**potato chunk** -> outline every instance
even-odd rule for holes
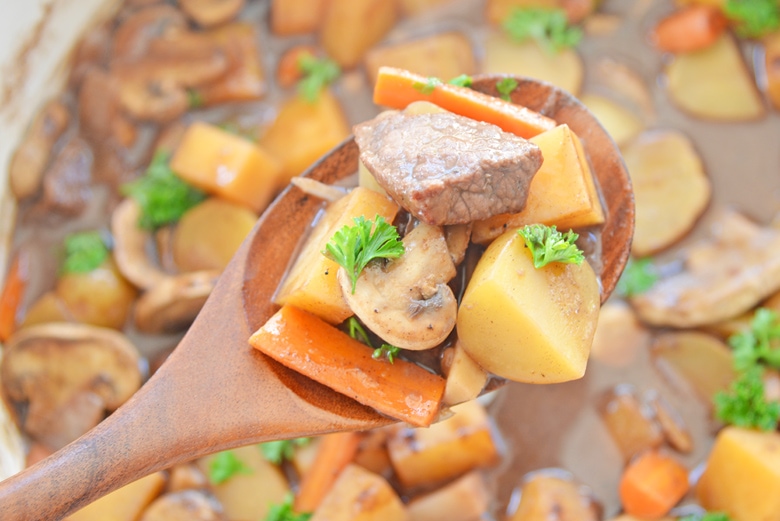
[[[780,521],[780,434],[774,431],[764,432],[729,426],[722,430],[717,437],[705,470],[699,481],[696,492],[700,502],[707,510],[727,512],[734,521]]]
[[[504,233],[491,244],[480,259],[463,297],[457,320],[457,329],[459,337],[469,355],[485,369],[499,376],[528,383],[556,383],[580,378],[584,373],[597,321],[600,301],[598,284],[592,268],[585,261],[581,265],[555,263],[536,269],[522,237],[512,230]]]
[[[398,496],[387,481],[382,477],[366,470],[356,465],[349,465],[342,471],[333,487],[313,515],[310,521],[367,521],[372,520],[395,521],[406,521],[408,517],[403,504]]]
[[[361,216],[373,220],[377,214],[383,216],[388,223],[392,221],[398,209],[397,205],[383,195],[365,188],[357,187],[348,195],[331,205],[314,229],[304,245],[295,263],[282,283],[274,300],[279,305],[291,305],[314,314],[333,324],[337,324],[353,314],[342,294],[341,287],[337,279],[339,264],[321,254],[336,231],[345,225],[354,225],[353,218]]]
[[[320,36],[322,45],[329,55],[344,68],[350,68],[358,65],[366,51],[373,45],[382,39],[387,32],[392,28],[398,15],[396,2],[384,0],[330,0],[323,19]]]
[[[165,475],[161,472],[157,472],[122,487],[90,504],[68,517],[65,521],[134,521],[138,519],[145,508],[162,490],[165,484]]]

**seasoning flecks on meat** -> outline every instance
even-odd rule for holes
[[[537,146],[520,137],[503,131],[497,126],[447,112],[419,114],[387,113],[354,127],[355,138],[360,150],[360,158],[379,184],[386,190],[391,197],[423,222],[435,225],[461,224],[487,218],[500,213],[516,213],[525,205],[529,183],[542,163],[542,154]]]

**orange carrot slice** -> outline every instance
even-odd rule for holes
[[[250,337],[251,345],[280,363],[364,404],[384,414],[416,426],[429,426],[437,416],[445,387],[445,380],[412,363],[397,359],[392,363],[373,359],[370,348],[312,314],[290,306],[284,306]]]
[[[706,48],[714,44],[727,27],[728,20],[719,8],[708,5],[694,4],[680,9],[660,21],[651,33],[651,40],[658,50],[674,53],[690,52]]]
[[[689,490],[688,472],[685,466],[673,457],[655,450],[651,450],[641,454],[628,465],[621,478],[619,489],[620,496],[625,512],[636,517],[652,519],[664,516]]]
[[[556,121],[527,108],[468,88],[444,83],[434,84],[427,78],[402,69],[387,67],[380,67],[374,91],[374,100],[376,104],[398,109],[402,109],[414,101],[429,101],[448,111],[477,120],[495,124],[505,131],[510,132],[525,138],[529,138],[551,129],[557,125]]]
[[[2,293],[0,295],[0,341],[4,342],[12,335],[16,328],[16,322],[18,310],[26,288],[29,281],[29,262],[27,256],[24,252],[20,251],[14,258],[11,264]]]
[[[354,432],[331,433],[322,437],[314,460],[309,470],[303,475],[298,492],[295,498],[294,511],[303,513],[315,511],[332,486],[339,474],[356,456],[362,437],[360,433]]]

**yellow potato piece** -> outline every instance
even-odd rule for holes
[[[677,54],[666,68],[668,91],[673,101],[683,110],[697,117],[722,121],[740,121],[757,119],[764,115],[765,108],[753,78],[746,65],[738,45],[732,36],[725,32],[716,43],[700,51]]]
[[[256,213],[260,212],[267,206],[275,192],[281,168],[277,161],[266,152],[248,140],[206,123],[196,121],[188,127],[177,149],[170,162],[170,168],[183,179],[207,192],[218,195],[226,199],[246,206]]]
[[[489,376],[482,367],[472,360],[463,348],[460,342],[457,342],[453,348],[452,360],[448,369],[445,390],[443,398],[444,403],[448,405],[453,405],[469,401],[478,397],[488,381]]]
[[[374,85],[379,69],[382,65],[400,68],[428,77],[436,77],[446,81],[461,74],[474,74],[477,70],[476,61],[470,40],[464,33],[453,31],[390,45],[375,48],[368,52],[365,60],[366,68]]]
[[[599,289],[595,274],[586,261],[580,265],[555,263],[536,269],[522,237],[514,231],[508,231],[493,242],[483,254],[466,289],[458,314],[457,331],[464,348],[475,361],[488,371],[511,380],[533,383],[556,383],[580,378],[584,373],[597,321],[600,302]]]
[[[387,222],[391,223],[399,207],[384,195],[362,187],[357,187],[346,196],[330,206],[305,243],[295,263],[280,287],[274,300],[279,305],[291,305],[316,315],[328,322],[336,325],[351,316],[352,312],[342,295],[341,287],[337,279],[338,264],[322,254],[333,235],[345,225],[354,226],[353,218],[362,216],[373,221],[377,214],[384,217]]]
[[[636,209],[635,231],[631,252],[638,257],[650,255],[668,247],[688,233],[709,203],[711,194],[711,186],[700,158],[689,139],[679,131],[666,130],[645,133],[623,149],[623,156],[633,184]]]
[[[302,173],[313,163],[331,149],[343,141],[350,133],[349,127],[338,100],[329,90],[322,90],[315,102],[310,102],[298,96],[294,96],[282,104],[274,122],[258,142],[266,150],[281,164],[282,170],[277,183],[277,188],[281,188],[287,184],[291,178]]]
[[[512,74],[531,77],[547,81],[577,96],[581,89],[584,73],[584,66],[582,60],[574,49],[565,49],[553,55],[533,41],[517,43],[501,32],[492,32],[486,38],[484,46],[485,51],[482,70],[483,73]]]
[[[508,229],[521,227],[527,224],[541,223],[548,225],[557,225],[559,229],[564,230],[603,223],[604,215],[589,165],[579,139],[565,123],[534,137],[528,140],[540,147],[544,160],[531,182],[525,207],[521,212],[514,214],[501,214],[482,221],[475,222],[472,232],[472,240],[477,243],[487,243]]]
[[[345,68],[350,68],[359,64],[365,52],[373,45],[381,40],[384,36],[395,24],[398,14],[398,7],[395,1],[379,0],[329,0],[324,17],[320,35],[322,44],[328,55]]]
[[[734,521],[780,521],[780,433],[775,431],[763,432],[730,426],[725,428],[718,434],[704,472],[699,481],[696,491],[698,499],[704,508],[711,511],[726,511]]]
[[[281,470],[275,465],[266,460],[256,445],[252,445],[239,448],[232,451],[237,459],[249,470],[245,472],[239,472],[234,474],[224,482],[212,485],[213,494],[223,507],[225,518],[230,521],[241,521],[257,519],[264,519],[272,505],[282,503],[290,490],[288,483]],[[208,475],[211,463],[217,455],[211,455],[198,460],[198,466],[204,474]]]
[[[390,521],[407,521],[407,515],[403,503],[385,478],[351,463],[342,470],[333,486],[313,515],[310,521],[371,521],[375,520]]]
[[[162,490],[165,485],[165,477],[161,471],[142,478],[123,487],[99,499],[68,517],[65,521],[134,521],[139,518],[143,511]]]
[[[623,146],[639,134],[644,128],[644,124],[641,119],[628,109],[608,98],[595,94],[584,94],[579,98],[596,117],[618,146]]]

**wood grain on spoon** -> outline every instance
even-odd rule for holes
[[[323,203],[291,186],[266,211],[226,269],[202,312],[170,358],[134,397],[93,430],[49,458],[0,483],[0,501],[3,521],[59,519],[121,486],[147,474],[199,456],[252,443],[341,431],[369,429],[392,422],[373,410],[281,366],[248,346],[248,337],[276,311],[272,297],[299,242]],[[606,221],[601,230],[601,267],[594,267],[602,279],[602,303],[612,291],[628,258],[634,219],[633,196],[628,175],[615,144],[591,114],[573,97],[550,85],[519,78],[512,100],[570,126],[584,143],[604,199]],[[316,163],[306,175],[331,184],[357,171],[358,149],[350,139]],[[501,77],[476,77],[472,88],[497,96],[495,84]]]

